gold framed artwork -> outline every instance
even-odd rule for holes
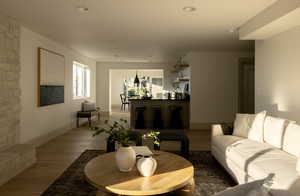
[[[43,48],[39,47],[37,53],[38,51],[38,87],[37,85],[38,92],[38,96],[37,98],[39,107],[51,105],[56,104],[64,103],[65,73],[65,57],[62,55],[53,51]]]

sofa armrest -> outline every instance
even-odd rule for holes
[[[220,124],[213,124],[212,127],[212,137],[216,136],[220,136],[224,135],[224,133],[223,126]]]
[[[230,135],[232,135],[233,131],[233,126],[230,125],[225,123],[221,123],[223,124],[213,124],[212,127],[212,136]]]

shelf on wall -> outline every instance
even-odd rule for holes
[[[177,72],[179,72],[185,68],[188,68],[189,66],[189,64],[177,64],[175,65],[174,66],[174,70],[171,71],[176,73]]]
[[[184,82],[188,82],[191,80],[188,78],[180,78],[178,79],[173,81],[173,83],[179,83]]]

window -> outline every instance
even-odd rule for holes
[[[152,95],[154,95],[154,97],[161,98],[163,94],[163,78],[157,77],[153,78],[152,79]]]
[[[85,65],[81,64],[77,62],[73,62],[73,98],[76,99],[81,98],[85,98],[90,97],[90,69]]]

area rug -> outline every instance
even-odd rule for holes
[[[194,166],[195,170],[195,179],[196,187],[195,196],[211,196],[218,192],[219,192],[235,185],[236,185],[232,179],[222,167],[215,161],[210,152],[206,151],[191,151],[190,154],[190,160]],[[48,188],[41,196],[95,196],[97,191],[96,189],[85,181],[84,174],[84,167],[90,160],[99,155],[106,152],[99,150],[87,150],[82,153],[78,159],[77,158],[65,172],[51,185]]]

